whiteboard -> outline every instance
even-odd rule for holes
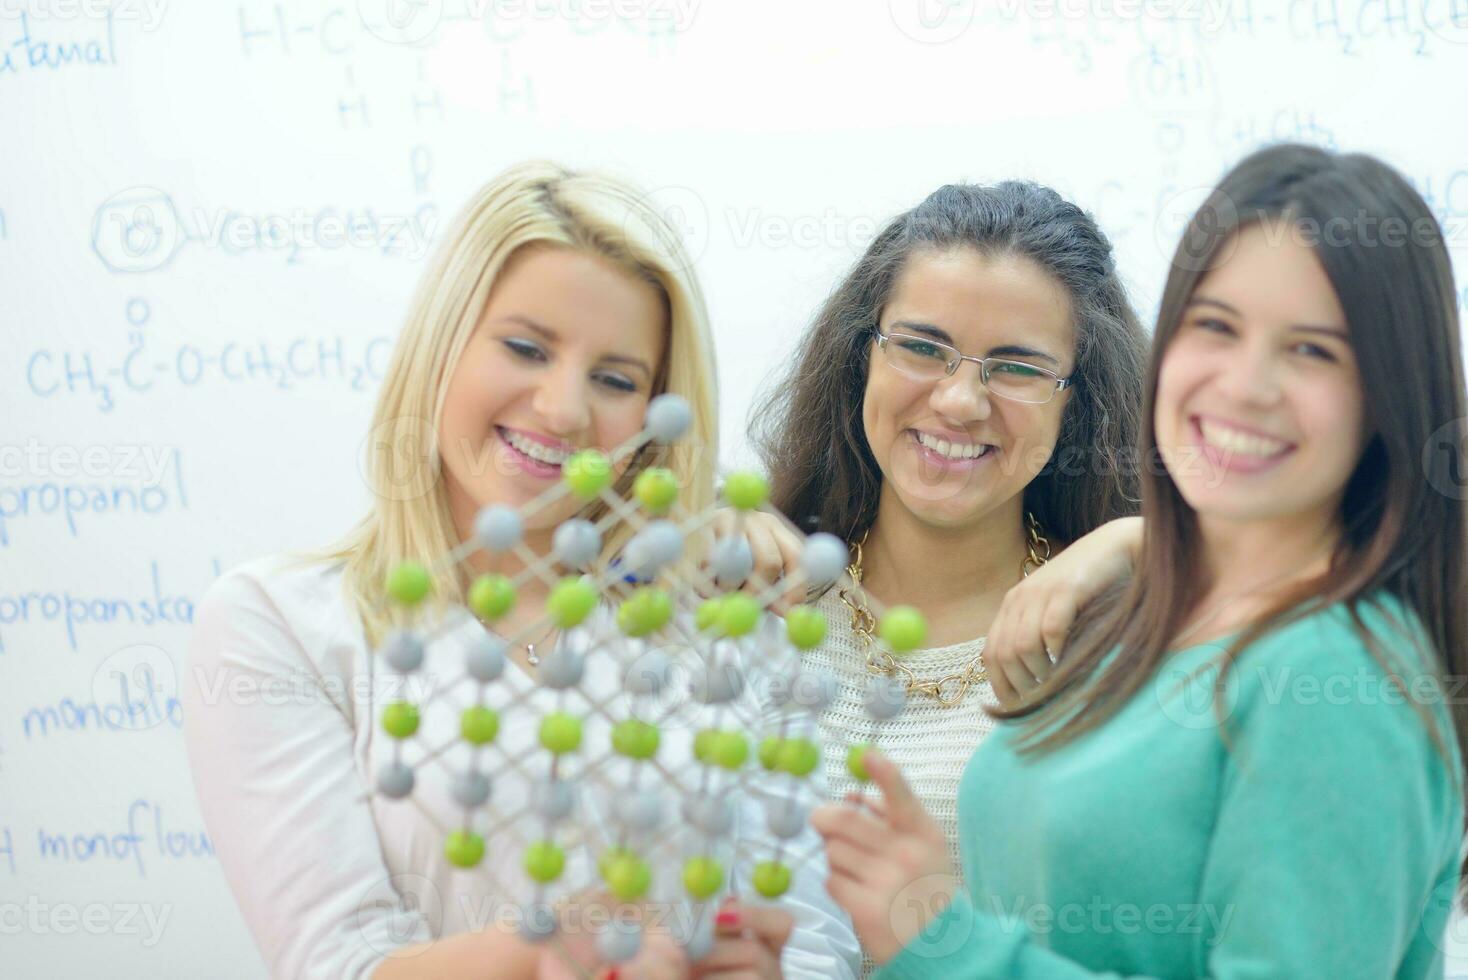
[[[648,187],[686,233],[707,293],[719,344],[725,464],[753,462],[743,434],[753,399],[839,276],[885,220],[943,182],[1025,176],[1052,184],[1100,218],[1144,318],[1155,310],[1166,259],[1187,213],[1233,160],[1267,140],[1296,139],[1379,153],[1409,174],[1448,229],[1464,299],[1468,296],[1468,132],[1458,100],[1468,88],[1468,6],[1461,0],[855,0],[794,3],[765,0],[363,0],[170,4],[165,0],[0,0],[0,113],[7,135],[0,168],[0,292],[7,349],[0,370],[0,939],[7,975],[260,977],[264,971],[220,874],[192,796],[174,695],[193,606],[220,570],[261,554],[331,541],[369,505],[360,465],[372,398],[426,252],[460,201],[498,169],[528,156],[611,170]]]

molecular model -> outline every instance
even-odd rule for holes
[[[847,547],[832,534],[808,536],[799,566],[778,582],[759,581],[742,527],[749,513],[767,506],[768,485],[758,473],[734,472],[723,482],[721,501],[735,512],[734,532],[720,539],[713,532],[715,509],[690,514],[680,505],[675,474],[657,466],[639,472],[629,500],[613,490],[615,464],[651,444],[668,445],[683,436],[691,420],[686,401],[667,394],[650,403],[642,432],[611,453],[583,449],[565,460],[559,482],[521,509],[490,505],[477,515],[474,536],[431,565],[406,561],[389,571],[384,601],[397,607],[403,625],[388,634],[375,656],[404,678],[423,671],[426,658],[447,655],[459,683],[384,706],[380,724],[392,741],[392,756],[377,772],[374,794],[410,806],[430,791],[450,802],[437,813],[463,811],[459,825],[443,828],[443,855],[455,867],[486,876],[498,895],[520,902],[516,926],[527,941],[552,942],[579,973],[563,943],[555,903],[597,892],[629,907],[678,906],[670,926],[695,962],[712,944],[712,912],[721,898],[747,887],[773,901],[789,890],[794,869],[814,855],[793,853],[815,799],[807,778],[821,763],[815,720],[837,694],[833,680],[802,669],[799,651],[821,644],[828,624],[813,604],[796,605],[779,618],[768,607],[794,584],[819,593],[846,574]],[[454,566],[479,549],[523,562],[516,575],[479,575],[467,591],[467,608],[430,602],[434,572]],[[605,517],[568,519],[555,530],[551,554],[537,555],[523,540],[524,519],[570,493],[583,503],[583,514],[604,503]],[[881,617],[878,632],[884,648],[898,656],[922,645],[926,627],[916,610],[897,606]],[[518,589],[536,577],[550,587],[544,619],[508,636],[493,628],[514,606]],[[640,919],[616,918],[595,932],[596,955],[605,962],[625,962],[641,948]],[[901,711],[906,689],[891,676],[873,676],[864,701],[876,725]],[[427,713],[434,706],[457,714],[441,744],[424,744]],[[623,525],[630,534],[616,559],[603,560],[604,538]],[[525,645],[536,675],[506,668],[514,646]],[[537,659],[531,639],[554,629],[561,633],[550,652]],[[866,744],[848,747],[847,767],[861,781]],[[679,738],[686,742],[682,760],[671,751]],[[508,780],[520,784],[519,796],[501,788]]]

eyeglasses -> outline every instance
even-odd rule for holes
[[[964,360],[979,364],[981,378],[987,390],[999,397],[1026,404],[1043,404],[1049,402],[1057,392],[1075,384],[1075,378],[1061,378],[1049,370],[1026,363],[998,357],[981,358],[962,354],[954,347],[928,338],[895,332],[886,334],[876,329],[877,344],[889,363],[898,371],[916,380],[935,381],[954,374]]]

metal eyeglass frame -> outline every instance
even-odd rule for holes
[[[1073,386],[1076,382],[1074,376],[1063,378],[1048,369],[1008,358],[990,356],[985,358],[964,354],[953,346],[931,338],[899,332],[884,334],[877,328],[873,329],[879,348],[886,354],[888,342],[894,335],[927,343],[953,352],[955,357],[946,359],[945,376],[952,377],[964,361],[970,361],[979,365],[981,379],[986,389],[997,396],[1023,404],[1048,404],[1057,392]],[[1040,402],[1028,402],[994,390],[989,386],[990,363],[1015,364],[1048,375],[1056,382],[1048,398]]]

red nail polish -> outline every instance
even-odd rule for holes
[[[619,974],[619,968],[613,967],[605,974],[604,980],[618,980]]]
[[[717,914],[715,918],[716,925],[721,926],[734,926],[738,925],[740,918],[738,911],[733,909],[725,909]]]

